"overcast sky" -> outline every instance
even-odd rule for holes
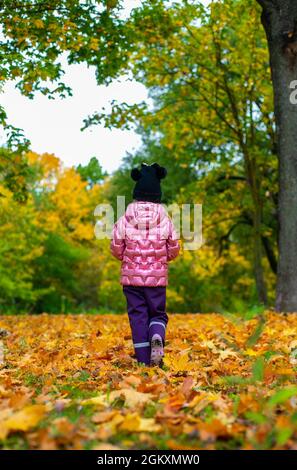
[[[1,95],[1,102],[7,113],[9,122],[15,126],[23,129],[26,137],[30,139],[33,151],[53,153],[63,161],[66,166],[71,166],[79,163],[86,164],[92,156],[96,156],[105,170],[112,173],[119,165],[126,152],[131,152],[141,145],[139,137],[132,131],[110,130],[98,125],[84,131],[80,131],[84,118],[105,106],[113,99],[120,102],[124,101],[130,104],[139,102],[147,98],[147,92],[144,86],[136,82],[127,81],[124,77],[108,86],[97,86],[93,68],[88,68],[84,65],[65,65],[64,81],[72,88],[73,96],[68,98],[51,100],[40,94],[36,94],[33,101],[21,95],[12,82],[6,84]],[[129,14],[130,9],[142,3],[138,0],[125,0],[126,7],[125,14]],[[3,134],[1,142],[3,144]]]

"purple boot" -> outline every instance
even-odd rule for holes
[[[168,317],[166,313],[166,287],[123,286],[123,291],[127,300],[127,306],[129,321],[132,333],[132,338],[136,357],[139,362],[149,365],[156,362],[156,357],[163,357],[163,349],[165,342],[165,334],[168,321]],[[151,343],[153,347],[151,352]]]

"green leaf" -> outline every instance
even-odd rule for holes
[[[257,424],[262,424],[266,422],[267,420],[267,419],[263,414],[255,412],[249,411],[248,410],[245,414],[245,417],[251,421]]]
[[[223,380],[229,385],[238,385],[245,384],[247,383],[247,379],[240,376],[225,376]]]
[[[254,363],[252,368],[252,372],[253,380],[256,381],[263,381],[264,375],[264,359],[263,357],[259,357]]]
[[[246,343],[246,347],[252,347],[256,344],[260,337],[263,331],[265,324],[265,320],[262,318],[261,318],[258,323],[254,331],[250,337],[248,339]]]
[[[278,431],[276,441],[279,446],[283,445],[286,443],[293,433],[293,429],[289,428],[283,428]]]
[[[282,389],[278,391],[270,398],[268,402],[268,406],[271,407],[284,403],[289,399],[296,395],[297,395],[297,386],[289,386],[289,387]]]

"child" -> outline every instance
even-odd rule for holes
[[[160,365],[164,354],[165,334],[168,318],[166,311],[166,287],[168,283],[167,263],[177,257],[180,247],[173,224],[161,202],[161,187],[160,180],[166,177],[167,170],[156,163],[149,165],[142,163],[141,170],[135,168],[131,172],[131,177],[136,183],[133,193],[134,201],[128,205],[124,216],[119,219],[114,226],[111,244],[111,253],[122,262],[121,271],[121,283],[126,297],[128,314],[136,358],[139,362],[149,365]]]

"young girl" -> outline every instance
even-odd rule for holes
[[[122,262],[121,271],[121,282],[127,302],[127,307],[135,354],[138,361],[147,365],[161,365],[164,353],[165,335],[168,318],[166,311],[166,288],[168,284],[167,263],[178,256],[180,247],[173,224],[161,202],[161,187],[160,180],[166,177],[167,170],[156,163],[149,165],[142,163],[141,169],[132,169],[131,176],[136,183],[133,193],[133,202],[129,204],[124,215],[114,225],[111,244],[111,253]]]

